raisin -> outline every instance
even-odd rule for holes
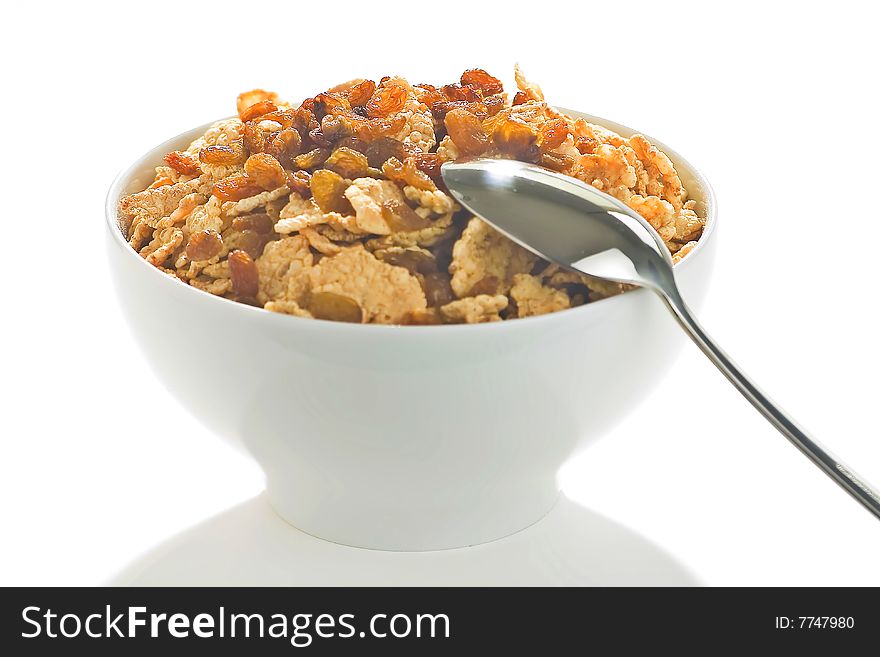
[[[326,115],[331,114],[344,114],[351,111],[351,106],[348,100],[341,94],[329,92],[325,92],[315,97],[314,102],[313,112],[316,116],[322,118]]]
[[[379,252],[378,258],[388,264],[404,268],[413,274],[429,274],[438,272],[435,258],[430,254],[420,250],[412,249],[409,249],[398,252]]]
[[[239,140],[231,146],[220,145],[208,146],[199,150],[199,159],[205,163],[215,165],[231,166],[241,163],[243,159],[243,143]]]
[[[489,95],[503,93],[503,86],[502,82],[482,69],[468,69],[462,75],[460,81],[462,86],[470,86],[478,88],[485,94]]]
[[[361,140],[354,136],[346,136],[334,143],[336,148],[344,147],[365,154],[368,147],[368,143]]]
[[[315,201],[323,212],[338,212],[342,214],[353,214],[353,209],[344,194],[349,184],[337,173],[324,168],[314,172],[310,180],[310,188]]]
[[[374,118],[387,116],[403,109],[407,99],[407,87],[397,84],[390,84],[378,88],[367,102],[365,106],[369,117]]]
[[[406,117],[399,114],[391,118],[374,118],[360,125],[356,129],[356,134],[358,138],[366,142],[370,142],[383,137],[392,137],[400,133],[406,125]]]
[[[564,119],[559,118],[548,121],[540,128],[538,140],[538,144],[541,149],[545,151],[557,148],[565,141],[569,134],[569,130],[568,125]]]
[[[294,122],[295,111],[291,109],[279,110],[281,109],[265,114],[259,118],[259,122],[269,120],[274,121],[280,124],[283,131],[293,126]]]
[[[519,91],[513,96],[512,105],[515,106],[523,104],[529,101],[530,97],[525,92]]]
[[[326,148],[316,148],[293,158],[294,166],[300,169],[310,169],[322,165],[330,154],[330,150]]]
[[[266,147],[265,135],[256,122],[251,122],[244,125],[243,134],[243,143],[249,153],[259,153],[264,151]]]
[[[445,99],[449,101],[455,101],[478,102],[482,101],[482,95],[479,90],[471,86],[464,86],[457,84],[443,85],[440,90]]]
[[[353,131],[352,123],[347,117],[341,116],[327,115],[322,119],[320,130],[325,140],[334,141],[350,136]]]
[[[257,295],[259,284],[259,275],[257,267],[252,257],[246,252],[242,250],[233,250],[228,257],[228,262],[233,291],[237,296],[251,298]]]
[[[334,171],[339,174],[344,178],[353,179],[366,176],[368,172],[369,166],[368,158],[364,154],[346,147],[339,147],[333,151],[324,164],[325,167]]]
[[[517,119],[504,116],[496,124],[492,134],[492,140],[501,152],[515,158],[527,161],[533,161],[538,157],[536,144],[537,140],[537,134],[530,126]]]
[[[420,84],[413,87],[417,100],[430,108],[435,103],[443,101],[444,97],[435,86],[428,84]]]
[[[401,141],[387,137],[381,137],[368,144],[363,152],[367,157],[370,166],[377,167],[381,167],[389,158],[394,157],[400,160],[405,159],[408,153],[406,147]]]
[[[292,128],[288,128],[282,130],[269,142],[265,152],[274,158],[284,166],[292,166],[294,158],[299,155],[302,147],[302,140],[298,131]]]
[[[173,151],[164,156],[165,163],[180,174],[188,175],[192,175],[196,173],[200,173],[199,161],[192,155],[188,153],[180,151]]]
[[[283,168],[276,158],[266,153],[258,153],[250,156],[244,164],[245,173],[259,185],[264,190],[273,190],[283,186],[286,181],[285,173]]]
[[[410,156],[403,162],[393,157],[387,160],[382,166],[382,171],[388,179],[402,185],[409,185],[423,190],[436,191],[436,186],[431,178],[417,167],[414,160]]]
[[[466,296],[491,295],[495,295],[500,293],[500,281],[498,277],[494,276],[485,276],[473,285]]]
[[[262,187],[249,177],[245,175],[234,175],[220,181],[215,184],[212,191],[213,195],[217,196],[221,201],[236,201],[256,195],[263,191]]]
[[[185,248],[185,255],[191,261],[201,261],[208,260],[220,254],[222,250],[223,244],[221,236],[215,230],[204,230],[193,233],[190,237]]]
[[[305,106],[305,101],[303,105],[294,112],[293,127],[296,128],[301,135],[306,134],[313,129],[319,127],[319,124],[313,113]]]
[[[414,153],[411,157],[415,165],[415,167],[427,175],[438,185],[442,182],[441,167],[444,161],[438,153]]]
[[[336,321],[359,323],[363,323],[363,313],[357,302],[349,297],[329,292],[318,292],[312,294],[309,300],[308,309],[315,318]]]
[[[451,286],[451,282],[449,274],[445,272],[437,272],[425,274],[422,283],[428,307],[439,307],[455,300],[455,296]]]
[[[482,154],[489,148],[489,137],[483,129],[480,120],[473,114],[466,110],[457,108],[448,112],[445,118],[445,124],[448,134],[460,151],[465,155],[474,156]]]
[[[265,246],[272,238],[272,234],[261,233],[251,229],[246,229],[241,232],[236,242],[237,248],[244,251],[253,259],[258,258],[262,253]]]
[[[568,156],[557,153],[542,153],[539,163],[545,167],[557,171],[563,171],[569,169],[573,164],[573,160]]]
[[[483,99],[483,104],[486,108],[488,116],[495,116],[500,110],[504,108],[504,99],[500,96],[490,96]]]
[[[264,115],[277,110],[276,104],[270,100],[262,100],[250,106],[241,112],[240,116],[241,122],[247,122],[252,121]]]
[[[243,215],[234,218],[231,225],[232,229],[236,231],[242,231],[251,230],[263,234],[272,233],[274,226],[274,221],[267,213],[256,213],[255,214]]]
[[[310,185],[310,180],[311,176],[307,171],[299,170],[300,171],[293,172],[285,171],[286,182],[291,191],[296,193],[304,198],[308,198],[311,194]]]
[[[593,154],[600,143],[596,139],[585,137],[578,137],[575,141],[575,146],[581,154]]]
[[[352,107],[363,106],[370,100],[376,89],[376,83],[371,80],[363,80],[350,88],[347,92],[347,98],[349,103]]]
[[[382,215],[393,232],[409,232],[423,229],[430,225],[430,221],[416,213],[411,207],[406,204],[399,201],[391,200],[382,203]]]

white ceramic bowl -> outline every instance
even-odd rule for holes
[[[244,447],[265,470],[270,503],[285,520],[310,534],[343,544],[389,550],[424,550],[457,547],[493,540],[528,526],[548,512],[559,495],[558,470],[575,452],[593,442],[635,407],[666,373],[685,338],[660,302],[644,289],[555,314],[490,324],[410,327],[348,324],[286,316],[219,298],[177,282],[140,258],[122,238],[115,211],[120,196],[145,188],[166,152],[184,147],[208,127],[203,125],[154,148],[120,175],[110,189],[106,206],[110,262],[120,304],[142,350],[166,387],[217,435]],[[713,259],[716,206],[708,183],[689,163],[665,146],[653,140],[670,156],[708,223],[699,245],[676,269],[685,298],[697,307],[707,290]],[[593,116],[577,114],[628,136],[633,130]]]

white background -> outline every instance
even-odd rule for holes
[[[2,410],[0,584],[100,584],[153,544],[259,492],[263,482],[256,467],[215,439],[180,409],[152,375],[118,312],[104,258],[103,196],[115,173],[148,148],[194,125],[232,113],[237,92],[260,85],[299,98],[346,79],[398,73],[418,81],[453,81],[463,69],[478,66],[509,79],[518,60],[551,101],[631,125],[673,146],[708,175],[720,201],[719,255],[712,292],[701,315],[705,325],[754,377],[816,435],[876,485],[880,478],[877,246],[880,241],[880,103],[877,99],[878,21],[864,3],[663,3],[438,3],[358,3],[114,3],[110,5],[17,3],[4,10],[2,190]],[[880,525],[775,433],[693,347],[687,349],[652,399],[565,470],[568,496],[650,538],[711,585],[880,585]]]

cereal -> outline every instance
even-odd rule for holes
[[[474,217],[470,221],[453,249],[452,261],[449,270],[452,275],[452,287],[458,297],[470,296],[472,288],[487,277],[495,277],[499,283],[498,293],[506,293],[511,287],[513,276],[530,271],[537,257],[506,238],[480,219]]]
[[[499,313],[507,307],[509,302],[507,296],[500,295],[480,295],[461,299],[448,303],[440,308],[440,313],[446,322],[453,323],[479,323],[492,322],[501,320]]]
[[[516,303],[517,317],[526,317],[550,313],[569,308],[571,304],[568,294],[564,291],[542,285],[540,279],[527,274],[516,274],[513,279],[513,285],[510,291],[510,297]]]
[[[237,117],[216,122],[186,148],[167,153],[147,187],[119,200],[119,224],[132,248],[161,271],[200,290],[286,315],[348,322],[422,325],[495,322],[552,313],[624,292],[631,287],[550,266],[458,206],[442,183],[441,164],[467,157],[513,158],[535,163],[584,181],[626,203],[655,229],[677,264],[694,251],[706,223],[667,155],[641,135],[626,138],[606,128],[561,113],[545,101],[543,91],[515,68],[516,94],[509,99],[500,80],[479,67],[466,70],[452,85],[412,84],[400,77],[345,82],[298,104],[284,102],[276,93],[259,89],[243,93],[237,99]]]

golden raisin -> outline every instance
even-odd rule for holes
[[[282,130],[272,138],[265,150],[265,152],[272,156],[283,165],[292,166],[294,158],[301,153],[302,140],[298,131],[292,128],[288,128]]]
[[[372,118],[383,117],[402,110],[405,105],[407,98],[407,90],[405,86],[397,84],[390,84],[382,87],[378,88],[367,102],[365,106],[368,116]]]
[[[401,141],[388,137],[381,137],[366,145],[364,152],[371,167],[381,167],[389,158],[394,157],[400,160],[405,159],[408,153],[406,147]]]
[[[265,246],[272,238],[271,234],[257,232],[256,230],[246,229],[239,234],[235,244],[237,248],[244,251],[253,259],[258,258],[262,253]]]
[[[343,94],[330,92],[326,92],[318,95],[314,98],[313,112],[322,117],[327,114],[343,114],[351,111],[351,106],[348,100]]]
[[[280,109],[265,114],[258,118],[260,122],[269,120],[274,121],[280,124],[282,131],[292,127],[294,122],[295,111],[291,109],[280,110]]]
[[[388,264],[404,268],[414,274],[429,274],[437,272],[437,266],[435,258],[430,254],[424,251],[415,249],[406,249],[406,250],[395,252],[379,252],[377,257]]]
[[[515,158],[528,161],[534,160],[537,156],[536,148],[537,134],[530,126],[515,118],[504,116],[496,124],[492,134],[492,140],[500,151]]]
[[[363,80],[350,88],[347,92],[347,98],[349,103],[352,107],[365,105],[370,99],[376,90],[376,83],[371,80]]]
[[[451,286],[451,279],[448,273],[444,272],[427,273],[423,279],[423,288],[427,301],[428,307],[439,307],[455,300],[455,296]]]
[[[483,129],[480,120],[473,114],[463,109],[453,109],[446,114],[445,123],[448,134],[460,151],[465,155],[475,156],[484,153],[489,147],[489,137]]]
[[[287,185],[291,191],[296,193],[305,198],[311,195],[310,184],[311,175],[306,170],[300,170],[295,172],[286,171],[285,173]]]
[[[239,140],[235,145],[231,146],[219,145],[208,146],[199,150],[199,159],[203,162],[208,164],[230,166],[240,163],[243,159],[243,145]]]
[[[324,168],[313,172],[310,181],[310,188],[315,201],[323,212],[338,212],[342,214],[350,214],[354,212],[344,193],[348,186],[344,179],[337,173]]]
[[[245,163],[244,168],[247,175],[251,178],[264,190],[273,190],[283,186],[286,181],[284,169],[278,161],[272,156],[266,153],[259,153],[250,156]]]
[[[444,100],[443,96],[440,92],[434,85],[426,84],[420,84],[413,87],[417,100],[430,108],[433,104]]]
[[[189,175],[200,173],[199,161],[195,157],[188,153],[180,151],[173,151],[164,156],[165,163],[180,174]]]
[[[475,283],[468,292],[467,296],[490,295],[495,295],[500,293],[500,280],[495,276],[486,276]]]
[[[575,146],[581,154],[593,154],[600,143],[596,139],[585,137],[578,137],[575,141]]]
[[[442,181],[441,168],[444,160],[436,153],[416,153],[410,156],[414,163],[416,168],[423,172],[434,181],[434,183],[439,185]]]
[[[388,179],[402,185],[409,185],[424,190],[435,191],[437,188],[432,179],[415,165],[415,160],[411,157],[407,157],[403,163],[396,158],[392,157],[387,160],[382,166],[382,171]]]
[[[529,101],[530,97],[525,92],[519,91],[513,96],[512,105],[515,106],[523,104]]]
[[[486,108],[488,116],[495,116],[500,110],[504,108],[504,99],[500,96],[490,96],[483,99],[483,104]]]
[[[557,153],[542,153],[539,163],[545,167],[557,171],[564,171],[570,168],[573,164],[573,160],[569,157],[565,155]]]
[[[241,112],[240,116],[241,122],[248,122],[263,116],[264,115],[277,110],[276,104],[270,100],[262,100],[248,107]]]
[[[569,134],[569,129],[568,125],[564,119],[558,118],[546,122],[540,129],[538,140],[538,144],[541,149],[545,151],[557,148],[565,141]]]
[[[335,141],[349,136],[353,133],[353,128],[351,120],[344,116],[334,115],[326,115],[321,121],[321,125],[320,130],[324,138],[329,141]]]
[[[249,153],[255,153],[264,152],[266,145],[266,141],[263,132],[255,121],[244,124],[243,135],[243,143]]]
[[[409,232],[423,229],[430,225],[430,221],[416,213],[412,208],[405,203],[393,200],[389,200],[382,204],[382,215],[393,232]]]
[[[268,214],[264,213],[256,213],[252,214],[238,216],[233,219],[231,226],[233,230],[239,231],[252,230],[263,234],[272,232],[274,227],[274,222]]]
[[[215,230],[204,230],[193,233],[190,237],[185,248],[185,255],[191,261],[201,261],[208,260],[220,254],[222,250],[223,244],[221,236]]]
[[[478,102],[482,100],[482,96],[477,89],[471,86],[464,86],[456,84],[443,85],[440,90],[446,100],[453,101],[457,101]]]
[[[345,296],[329,292],[318,292],[312,294],[309,300],[308,309],[315,318],[336,321],[359,323],[363,322],[363,312],[355,300]]]
[[[364,154],[346,147],[339,147],[333,151],[324,164],[325,167],[336,172],[345,178],[353,179],[366,176],[370,165],[368,159]]]
[[[294,158],[293,162],[295,167],[302,169],[310,169],[321,165],[327,158],[330,154],[330,150],[326,148],[315,148]]]
[[[374,118],[356,127],[356,136],[363,141],[368,142],[384,137],[392,137],[400,133],[406,125],[406,117],[400,114],[398,114],[391,118]]]
[[[503,92],[503,86],[502,82],[482,69],[468,69],[462,75],[460,81],[462,86],[472,86],[478,88],[487,95],[497,94]]]
[[[212,191],[213,195],[217,196],[221,201],[236,201],[256,195],[263,191],[262,187],[249,177],[245,175],[234,175],[220,181],[215,184]]]
[[[233,250],[228,257],[228,263],[230,271],[230,276],[233,288],[233,292],[240,297],[255,297],[258,291],[259,275],[257,267],[252,257],[246,252],[242,250]]]

